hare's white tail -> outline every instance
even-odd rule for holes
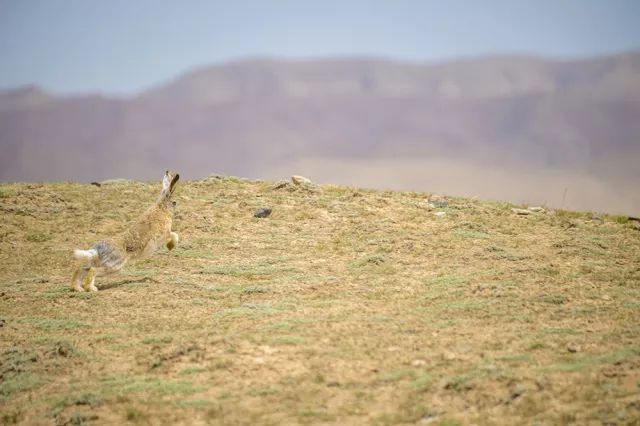
[[[79,260],[84,260],[91,261],[98,256],[98,252],[94,249],[85,250],[75,249],[74,252],[74,257]]]

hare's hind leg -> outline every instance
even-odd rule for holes
[[[170,250],[172,250],[176,246],[179,241],[179,237],[177,233],[173,232],[170,233],[170,238],[166,245],[166,247]]]
[[[95,268],[91,267],[87,270],[84,280],[83,285],[84,290],[87,291],[97,292],[98,290],[95,284],[96,271]]]
[[[85,277],[87,273],[87,269],[82,267],[80,267],[74,271],[71,282],[71,289],[77,291],[83,291],[82,284]]]

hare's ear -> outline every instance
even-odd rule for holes
[[[179,175],[180,174],[176,173],[171,180],[169,188],[169,193],[171,193],[174,191],[175,187],[176,184],[179,179]]]
[[[170,187],[171,180],[169,172],[170,171],[166,171],[162,182],[162,192],[168,192]]]

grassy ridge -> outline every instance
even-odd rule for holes
[[[155,197],[159,184],[129,183],[98,187],[75,184],[0,184],[0,410],[2,422],[32,424],[132,423],[213,424],[445,424],[584,423],[589,420],[627,424],[640,416],[640,232],[623,218],[557,211],[518,216],[505,204],[450,198],[447,208],[429,209],[425,194],[366,190],[333,186],[273,188],[271,183],[219,178],[183,183],[176,191],[178,208],[174,225],[182,240],[176,249],[130,265],[122,275],[98,279],[98,294],[74,293],[67,287],[72,269],[71,249],[88,247],[96,240],[122,231]],[[271,206],[273,214],[264,220],[252,217],[254,210]]]

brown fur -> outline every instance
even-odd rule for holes
[[[149,243],[154,243],[157,239],[166,244],[170,239],[172,223],[172,208],[165,205],[156,205],[145,212],[124,234],[124,250],[129,256],[137,257],[142,254]]]

